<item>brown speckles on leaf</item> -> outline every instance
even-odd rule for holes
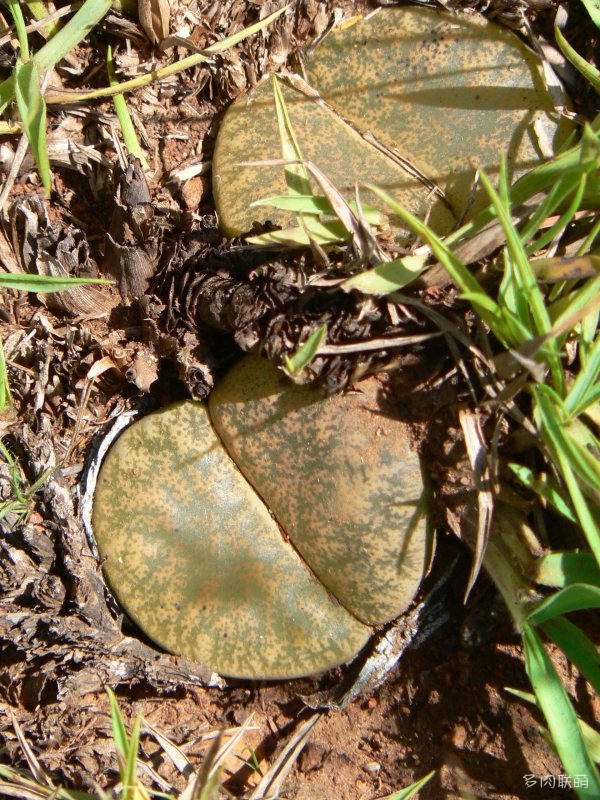
[[[217,671],[232,676],[279,678],[319,672],[350,659],[365,642],[370,624],[389,620],[408,607],[429,563],[430,547],[424,487],[418,456],[410,450],[402,424],[380,416],[374,382],[349,395],[326,399],[315,389],[290,385],[266,360],[250,357],[239,364],[212,394],[211,413],[221,438],[213,430],[206,405],[184,402],[146,417],[123,433],[106,458],[99,477],[94,506],[94,527],[108,582],[130,616],[161,646],[208,664]]]

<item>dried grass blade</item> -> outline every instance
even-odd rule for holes
[[[149,734],[154,737],[163,750],[178,770],[184,777],[189,778],[195,771],[191,762],[180,748],[172,742],[161,732],[142,717],[143,732]]]
[[[43,800],[48,797],[48,795],[39,790],[23,787],[21,784],[13,785],[0,781],[0,789],[3,797],[9,797],[16,798],[16,800]]]
[[[253,716],[251,714],[242,725],[235,729],[234,729],[234,735],[222,747],[217,756],[217,762],[225,759],[248,730],[253,729]],[[225,731],[222,733],[227,733],[230,731]]]
[[[51,104],[78,103],[103,97],[111,97],[117,94],[132,91],[164,78],[209,61],[211,54],[222,52],[267,26],[287,10],[288,6],[284,6],[257,23],[212,45],[204,50],[187,57],[181,60],[119,84],[115,86],[109,86],[101,89],[84,92],[70,91],[47,92],[46,103]],[[0,87],[0,103],[7,91],[2,83]]]
[[[5,765],[0,765],[0,792],[2,796],[14,797],[20,800],[37,800],[40,798],[46,798],[51,790],[48,788],[39,786],[36,782],[25,776],[21,771]]]
[[[358,218],[336,187],[329,179],[314,163],[307,161],[306,166],[319,185],[323,193],[331,205],[336,215],[347,230],[359,257],[365,261],[374,265],[379,265],[386,260],[371,232]]]
[[[383,350],[390,348],[407,347],[444,335],[440,332],[433,332],[431,333],[416,334],[385,338],[377,338],[366,341],[341,344],[322,345],[317,348],[316,355],[336,355]]]
[[[487,449],[477,413],[462,408],[459,412],[459,419],[465,438],[467,452],[473,473],[473,480],[478,500],[478,521],[474,557],[465,594],[465,601],[468,596],[474,584],[482,565],[486,547],[490,532],[494,505],[493,496],[490,486],[491,477],[487,461]]]
[[[261,780],[250,796],[250,800],[261,800],[272,797],[277,797],[280,787],[301,751],[305,746],[312,731],[323,715],[322,712],[317,712],[300,724],[279,756],[271,767]]]
[[[218,762],[218,753],[220,748],[222,736],[222,732],[219,732],[217,736],[212,742],[199,770],[196,774],[190,781],[180,796],[180,800],[208,800],[216,795],[213,791],[216,787],[215,785],[218,780],[219,769]]]
[[[139,21],[151,42],[157,44],[163,41],[169,35],[170,9],[170,3],[165,0],[138,0],[138,9]]]
[[[11,718],[11,722],[20,745],[22,749],[30,769],[36,781],[42,786],[52,789],[54,788],[51,782],[44,771],[28,743],[12,709],[8,709]]]

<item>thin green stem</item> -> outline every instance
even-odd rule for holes
[[[8,6],[14,21],[16,31],[21,53],[21,59],[24,63],[30,59],[29,44],[26,29],[26,25],[20,4],[17,0],[7,0]]]

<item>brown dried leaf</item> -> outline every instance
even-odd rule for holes
[[[86,237],[79,229],[50,223],[45,205],[39,197],[33,195],[16,201],[9,209],[10,243],[0,247],[0,256],[8,271],[59,277],[97,277],[97,268],[91,257]],[[91,285],[83,285],[61,292],[54,292],[39,295],[40,302],[49,308],[74,315],[100,314],[108,312],[115,304],[109,293],[104,289]],[[10,248],[14,256],[10,256]]]
[[[170,3],[166,0],[138,0],[138,11],[140,23],[150,40],[154,44],[158,44],[169,35],[170,11]]]
[[[157,266],[139,246],[120,245],[107,233],[106,258],[104,264],[104,269],[108,275],[112,276],[116,281],[121,298],[125,301],[142,297],[146,292]]]
[[[459,409],[459,419],[464,435],[467,452],[472,469],[474,486],[477,493],[478,518],[474,557],[465,597],[468,597],[478,575],[482,565],[489,536],[494,507],[494,498],[491,489],[491,480],[484,434],[481,428],[479,416],[474,412],[467,409]]]

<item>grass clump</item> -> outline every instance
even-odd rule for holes
[[[0,455],[6,464],[8,488],[8,495],[5,499],[0,501],[0,521],[13,516],[18,523],[26,522],[31,509],[31,501],[36,492],[40,489],[51,474],[51,469],[45,472],[29,486],[26,486],[21,474],[18,463],[4,441],[0,440]]]
[[[546,181],[548,164],[525,177],[530,198],[543,191],[543,199],[519,227],[513,222],[514,196],[523,199],[522,186],[509,187],[504,169],[496,189],[484,173],[480,176],[491,200],[490,210],[478,222],[493,219],[501,226],[505,242],[495,266],[501,271],[495,292],[485,288],[456,254],[457,244],[475,233],[479,223],[445,241],[374,186],[370,188],[423,239],[483,322],[492,359],[482,358],[479,368],[486,396],[482,406],[512,420],[513,430],[524,429],[536,445],[520,461],[511,460],[508,465],[514,476],[532,492],[548,526],[556,526],[561,518],[568,522],[576,543],[573,552],[553,552],[548,544],[533,549],[544,554],[536,558],[525,543],[533,537],[546,542],[544,526],[536,532],[522,513],[508,510],[502,501],[508,484],[497,485],[486,529],[480,524],[475,548],[502,593],[522,638],[526,667],[538,704],[546,719],[552,741],[569,775],[583,778],[573,786],[581,799],[600,795],[600,781],[596,767],[599,735],[586,732],[554,667],[545,641],[554,641],[598,693],[600,660],[593,642],[567,615],[578,610],[591,612],[600,606],[600,519],[598,501],[600,489],[599,440],[597,434],[600,362],[598,239],[600,231],[597,215],[583,208],[583,199],[596,175],[600,138],[597,125],[586,128],[581,142],[570,154],[571,169],[559,172],[551,187]],[[545,255],[549,248],[556,248],[577,214],[585,219],[586,234],[570,256]],[[527,573],[544,574],[544,566],[564,556],[555,578],[556,591],[540,599],[540,587]],[[527,552],[518,568],[514,567],[515,539]],[[586,572],[572,567],[574,558],[585,558]],[[492,467],[491,448],[484,446],[480,452]],[[385,266],[371,272],[375,286]],[[552,269],[552,283],[543,277]]]

